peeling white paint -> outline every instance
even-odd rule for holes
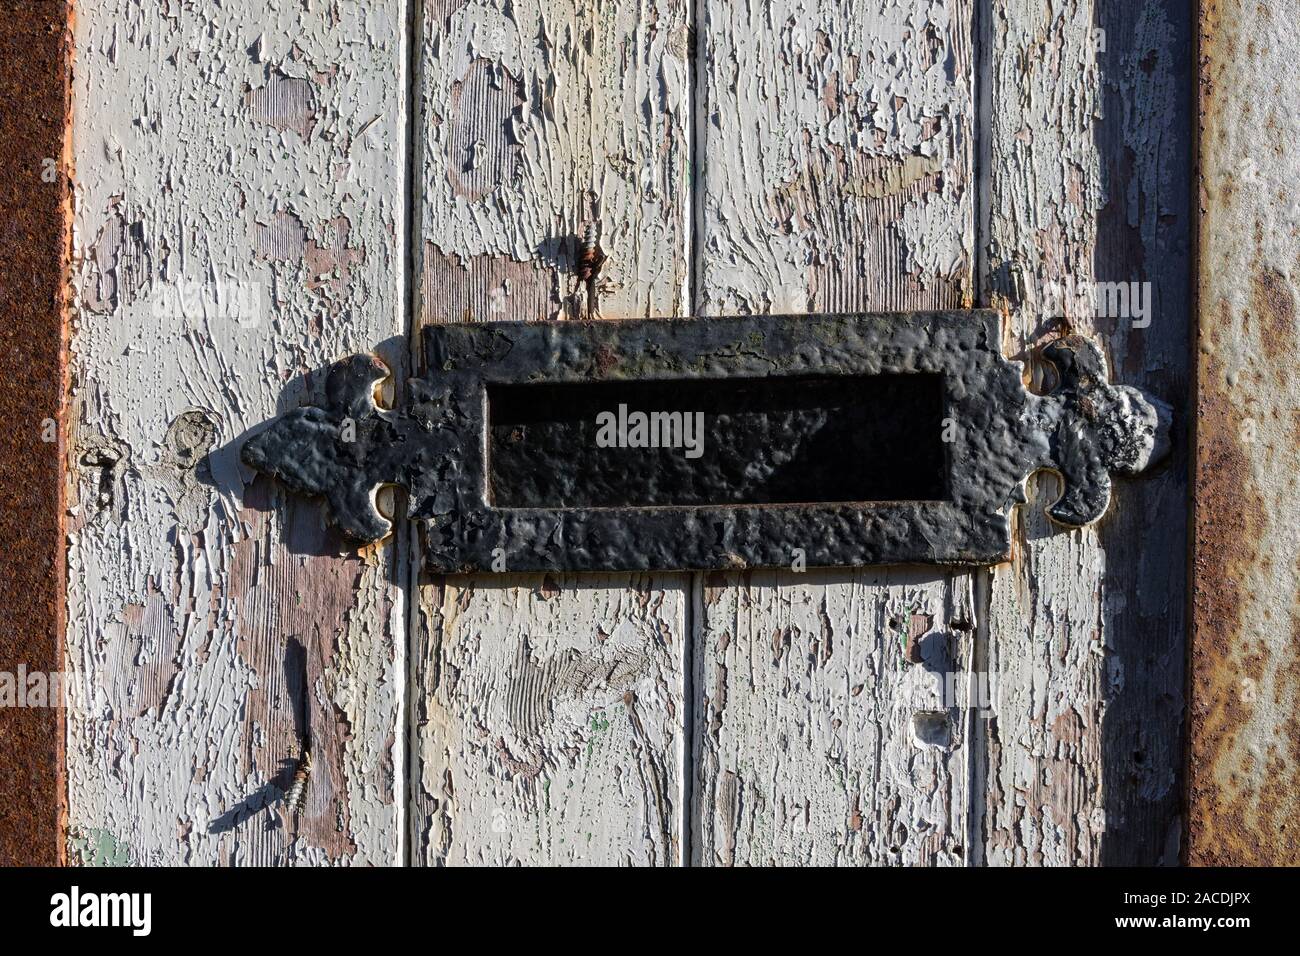
[[[819,2],[725,3],[703,3],[698,127],[702,157],[696,310],[705,313],[959,308],[973,293],[972,8],[962,0],[922,4]],[[710,575],[698,613],[696,698],[696,863],[957,864],[967,859],[969,638],[960,626],[974,628],[972,575],[887,569],[862,571]],[[926,639],[933,665],[946,669],[956,692],[943,700],[926,665],[903,662],[899,655],[912,618],[932,621]]]
[[[1068,531],[1052,525],[1041,511],[1060,491],[1056,477],[1039,475],[1019,516],[1014,561],[991,569],[987,668],[999,675],[999,721],[983,743],[981,857],[994,865],[1093,865],[1103,862],[1149,863],[1160,860],[1176,797],[1181,719],[1183,632],[1182,479],[1176,467],[1139,481],[1118,483],[1107,519],[1087,529]],[[1054,0],[1043,4],[996,2],[989,18],[990,41],[988,235],[986,287],[996,296],[1011,294],[1003,274],[1018,270],[1029,293],[1007,322],[1009,354],[1023,355],[1057,334],[1057,314],[1044,314],[1040,291],[1050,284],[1154,280],[1157,302],[1186,303],[1185,286],[1162,259],[1157,221],[1185,210],[1186,155],[1191,119],[1175,100],[1181,53],[1161,2],[1153,0],[1104,11],[1110,30],[1099,29],[1099,10],[1089,0]],[[1170,385],[1186,384],[1187,317],[1157,305],[1152,328],[1139,328],[1123,317],[1093,315],[1089,302],[1066,299],[1063,307],[1071,328],[1100,342],[1112,366],[1112,380],[1154,390],[1179,408],[1186,407]],[[1106,103],[1121,103],[1122,115],[1106,115]]]
[[[699,665],[696,706],[698,842],[695,862],[707,865],[962,865],[966,857],[967,798],[966,727],[970,704],[966,665],[974,615],[964,577],[906,568],[836,573],[754,573],[739,580],[730,575],[711,575],[702,602],[703,655]]]
[[[422,322],[585,317],[589,304],[574,275],[575,240],[587,222],[598,222],[607,263],[601,273],[600,317],[669,316],[687,311],[689,192],[687,3],[622,0],[595,5],[569,0],[496,1],[426,7],[423,39]],[[413,679],[412,859],[429,864],[502,863],[677,864],[683,853],[686,804],[684,680],[689,582],[681,576],[540,576],[448,579],[421,588]]]
[[[923,285],[929,276],[948,278],[959,277],[970,261],[970,231],[965,225],[973,219],[973,212],[968,191],[957,196],[928,194],[913,198],[904,206],[898,228],[904,237],[907,254],[905,268],[908,273],[919,277]]]
[[[418,712],[421,804],[429,809],[421,841],[426,862],[442,864],[600,864],[673,865],[681,858],[683,720],[683,636],[688,595],[682,575],[661,579],[596,576],[567,580],[548,577],[485,581],[450,579],[446,587],[424,590],[426,655]]]
[[[702,3],[700,112],[696,123],[701,143],[702,234],[696,238],[700,280],[695,310],[710,314],[914,308],[953,304],[969,293],[973,240],[971,189],[971,10],[966,0],[920,3],[779,0],[772,3]],[[921,210],[929,221],[922,232],[913,227]],[[910,224],[894,229],[916,203]],[[862,188],[875,182],[889,184],[885,189]],[[929,272],[937,266],[946,282]],[[933,205],[924,202],[942,189]]]
[[[572,293],[573,240],[590,220],[600,223],[606,254],[601,312],[605,317],[659,316],[681,312],[686,293],[685,220],[681,214],[689,160],[685,131],[688,94],[684,3],[615,2],[597,6],[577,0],[528,0],[481,2],[475,0],[444,14],[432,7],[426,14],[422,94],[424,239],[440,257],[456,257],[463,265],[480,256],[538,263],[544,272],[546,310],[506,295],[503,316],[472,309],[470,318],[553,319],[569,308],[562,300]],[[434,321],[465,317],[433,315]]]
[[[74,832],[106,833],[137,863],[396,862],[400,816],[395,793],[400,595],[391,583],[392,548],[359,559],[309,553],[324,544],[318,507],[303,505],[266,514],[249,505],[237,440],[243,432],[303,397],[301,375],[349,352],[368,349],[401,332],[404,66],[403,5],[396,0],[326,9],[293,1],[188,5],[163,16],[156,6],[117,1],[82,7],[77,17],[73,138],[76,154],[76,239],[83,296],[74,315],[72,449],[75,515],[69,533],[68,663],[75,677],[98,690],[92,709],[68,720],[69,823]],[[290,637],[305,644],[316,773],[299,833],[274,825],[277,780],[301,747],[283,662]],[[260,256],[257,230],[289,213],[304,225],[308,239],[328,248],[343,220],[352,257],[333,283],[313,283],[311,255]],[[137,245],[128,287],[118,254],[115,296],[96,309],[84,295],[114,262],[87,246],[116,218]],[[168,447],[178,419],[206,434]],[[244,293],[260,308],[236,314],[221,304]],[[185,453],[199,439],[213,447],[210,455]],[[202,293],[188,299],[172,293],[188,284]]]
[[[400,862],[408,834],[415,860],[430,863],[679,863],[691,844],[696,863],[1096,863],[1106,828],[1130,825],[1107,799],[1101,723],[1117,696],[1166,683],[1177,700],[1178,660],[1129,661],[1131,615],[1178,614],[1150,580],[1128,594],[1111,579],[1137,580],[1132,553],[1107,554],[1103,531],[1059,532],[1035,511],[1022,520],[1015,562],[984,575],[912,570],[795,574],[454,579],[419,584],[411,672],[412,771],[409,828],[404,825],[405,604],[396,583],[412,570],[399,546],[339,557],[313,504],[289,503],[238,465],[236,438],[318,385],[299,376],[349,352],[378,348],[400,372],[409,345],[405,327],[406,4],[229,3],[160,11],[117,0],[79,12],[75,86],[77,309],[74,320],[68,667],[91,694],[67,723],[71,845],[78,858],[153,863]],[[597,221],[608,260],[594,304],[602,317],[962,307],[975,299],[973,7],[969,0],[697,2],[698,60],[689,57],[685,1],[474,0],[422,5],[417,135],[419,322],[578,317],[592,308],[573,278],[574,237]],[[1105,73],[1134,107],[1117,123],[1134,168],[1115,178],[1095,142],[1105,98],[1090,1],[996,2],[990,10],[988,249],[989,273],[1011,263],[1032,281],[1091,276],[1103,217],[1115,210],[1150,257],[1167,207],[1172,28],[1158,2],[1143,2],[1135,39]],[[271,823],[283,765],[299,756],[290,640],[303,643],[316,772],[298,831]],[[1138,343],[1113,333],[1105,341],[1113,363],[1181,368],[1166,333]],[[970,716],[971,658],[998,678],[997,731]],[[1159,801],[1176,783],[1159,736],[1132,790]],[[1009,324],[1015,354],[1043,332],[1032,304]],[[159,294],[185,283],[208,291],[186,306]],[[955,697],[936,687],[934,666],[960,676]],[[907,638],[923,642],[922,664],[905,658]],[[1232,373],[1250,364],[1223,346]]]

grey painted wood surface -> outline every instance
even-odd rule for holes
[[[963,0],[927,5],[822,1],[817,3],[700,3],[695,100],[699,163],[695,172],[697,312],[896,310],[959,307],[970,302],[974,267],[973,46],[971,6]],[[702,864],[960,863],[965,860],[969,759],[964,715],[974,580],[969,573],[900,568],[850,572],[711,574],[703,587],[696,627],[694,862]]]
[[[688,4],[683,0],[654,4],[625,0],[597,5],[563,0],[423,4],[419,86],[421,322],[668,316],[685,312],[690,189]],[[413,637],[411,841],[414,863],[564,863],[665,865],[681,862],[685,813],[685,684],[689,583],[688,576],[496,576],[434,578],[420,583]],[[574,275],[580,239],[594,225],[609,258],[593,297]]]
[[[740,864],[1172,862],[1177,853],[1182,713],[1184,482],[1180,458],[1152,479],[1119,486],[1111,515],[1095,530],[1065,533],[1040,516],[1053,481],[1044,477],[1018,523],[1014,561],[972,574],[920,568],[678,575],[420,577],[409,528],[379,549],[352,555],[321,524],[320,512],[239,470],[235,439],[318,384],[308,373],[342,354],[376,347],[402,377],[423,325],[440,322],[996,305],[1007,309],[1007,354],[1026,359],[1067,320],[1102,341],[1120,379],[1186,408],[1190,13],[1174,2],[783,0],[773,3],[391,0],[328,11],[286,3],[84,11],[79,22],[76,100],[79,292],[74,344],[74,514],[70,520],[69,670],[95,690],[68,730],[72,848],[82,861]],[[1150,280],[1156,309],[1141,329],[1071,299],[1058,310],[1041,297],[1045,283]],[[274,807],[302,738],[299,701],[307,699],[317,770],[304,819],[274,826]],[[248,328],[221,305],[167,307],[185,280],[207,289],[255,287],[263,312]],[[593,224],[610,259],[592,289],[574,275],[581,235]]]
[[[138,4],[124,0],[79,7],[74,78],[77,292],[73,331],[67,667],[78,697],[68,717],[69,858],[82,863],[186,864],[393,863],[400,860],[404,611],[394,544],[356,554],[324,527],[316,504],[290,500],[238,464],[238,439],[245,430],[294,405],[321,382],[310,373],[343,354],[378,347],[400,368],[404,262],[403,214],[405,30],[398,0],[326,9],[296,1]],[[299,820],[280,822],[278,807],[309,730],[315,759],[311,790]]]
[[[1108,516],[1091,528],[1072,531],[1053,526],[1041,511],[1060,492],[1053,475],[1041,474],[1019,520],[1014,561],[991,569],[981,665],[996,681],[997,717],[981,723],[978,778],[979,860],[993,864],[1177,863],[1179,850],[1185,636],[1186,474],[1189,338],[1191,63],[1189,5],[1162,0],[1134,3],[994,2],[983,24],[988,125],[982,137],[986,177],[982,283],[989,303],[1010,306],[1005,354],[1031,360],[1031,350],[1070,328],[1088,334],[1104,346],[1115,380],[1148,389],[1178,410],[1173,457],[1154,475],[1118,484]],[[1149,313],[1138,315],[1136,295],[1123,310],[1115,287],[1088,288],[1089,283],[1134,283]]]

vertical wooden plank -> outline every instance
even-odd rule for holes
[[[708,865],[771,865],[960,864],[965,854],[969,720],[968,671],[972,609],[966,580],[905,567],[839,572],[755,572],[746,576],[711,575],[703,589],[701,662],[697,680],[699,862]]]
[[[886,0],[749,3],[706,0],[699,4],[697,311],[708,313],[955,308],[969,303],[973,283],[972,8],[966,0],[917,5]],[[948,863],[966,857],[967,667],[972,622],[971,575],[934,569],[891,568],[846,572],[712,574],[702,585],[698,606],[698,677],[694,699],[697,770],[695,860],[701,863]]]
[[[111,2],[81,5],[76,30],[75,111],[78,283],[74,354],[68,665],[81,696],[68,722],[69,846],[74,862],[156,864],[394,863],[400,860],[399,735],[404,614],[394,545],[356,555],[325,527],[319,506],[289,501],[238,463],[244,431],[310,396],[326,362],[376,345],[398,369],[403,361],[405,13],[401,0],[340,4],[239,0],[216,4]],[[296,822],[278,823],[278,804],[308,735],[315,767],[306,807]]]
[[[421,75],[423,318],[425,322],[556,319],[585,316],[588,301],[574,268],[579,240],[588,224],[598,223],[609,259],[601,273],[600,315],[607,318],[669,316],[682,312],[686,293],[687,108],[686,21],[685,1],[618,0],[597,5],[570,0],[510,2],[425,0]]]
[[[1190,23],[1187,5],[1163,0],[1094,5],[1090,0],[997,0],[986,19],[988,143],[986,289],[994,304],[1011,306],[1006,353],[1022,359],[1069,327],[1102,343],[1117,381],[1148,389],[1181,411],[1187,407],[1190,102]],[[1060,491],[1055,478],[1041,475],[1018,517],[1014,561],[993,569],[989,593],[987,666],[997,688],[997,718],[985,724],[981,862],[1028,865],[1177,863],[1178,853],[1185,627],[1185,442],[1175,433],[1173,459],[1150,478],[1117,484],[1110,512],[1098,525],[1078,532],[1054,527],[1042,512]]]
[[[685,1],[613,0],[599,5],[570,0],[425,2],[420,67],[422,322],[560,319],[588,315],[590,302],[575,272],[577,238],[596,222],[609,260],[601,275],[597,315],[609,318],[673,315],[684,308],[687,273],[687,26]],[[579,576],[459,577],[422,583],[414,638],[412,812],[412,856],[422,863],[674,863],[680,861],[683,811],[683,648],[689,590],[685,576]]]
[[[71,40],[68,3],[20,1],[7,5],[0,27],[0,132],[0,300],[5,313],[0,328],[0,419],[8,424],[0,443],[0,546],[5,556],[0,569],[0,865],[52,866],[63,860],[62,641],[66,571],[63,553],[66,270],[69,202],[67,148]]]
[[[680,576],[592,576],[563,578],[516,576],[457,578],[421,589],[422,661],[412,702],[416,709],[418,746],[417,853],[427,863],[493,865],[666,865],[678,862],[681,818],[683,585]]]
[[[1300,167],[1295,148],[1300,122],[1295,110],[1295,72],[1300,53],[1296,0],[1267,4],[1206,0],[1200,6],[1200,218],[1199,223],[1194,578],[1190,725],[1188,862],[1199,866],[1300,866],[1300,837],[1295,824],[1300,802],[1300,756],[1296,746],[1300,708],[1300,573],[1296,507],[1300,330],[1298,301],[1300,206],[1295,189]]]

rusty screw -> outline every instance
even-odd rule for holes
[[[310,780],[312,766],[311,751],[306,751],[299,762],[284,800],[284,810],[286,815],[295,815],[299,813],[304,805]]]
[[[578,278],[585,283],[590,283],[595,279],[605,261],[606,257],[600,248],[598,240],[598,227],[594,222],[585,228],[580,254],[577,263]]]

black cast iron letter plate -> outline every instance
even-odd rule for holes
[[[301,492],[324,496],[334,520],[354,539],[375,541],[390,530],[374,503],[380,485],[407,488],[410,516],[424,524],[426,568],[442,572],[483,571],[706,569],[790,566],[799,559],[809,567],[911,562],[983,565],[1010,556],[1009,508],[1024,498],[1024,480],[1038,468],[1060,473],[1065,491],[1048,513],[1061,524],[1079,527],[1101,517],[1110,499],[1110,473],[1136,474],[1164,453],[1170,409],[1137,389],[1109,384],[1101,351],[1080,336],[1061,338],[1043,350],[1060,380],[1051,394],[1035,396],[1022,385],[1022,368],[1001,355],[997,312],[949,312],[453,325],[424,329],[426,375],[406,383],[407,398],[391,411],[375,406],[375,386],[388,372],[373,356],[354,356],[330,368],[326,404],[289,411],[244,444],[243,461]]]

